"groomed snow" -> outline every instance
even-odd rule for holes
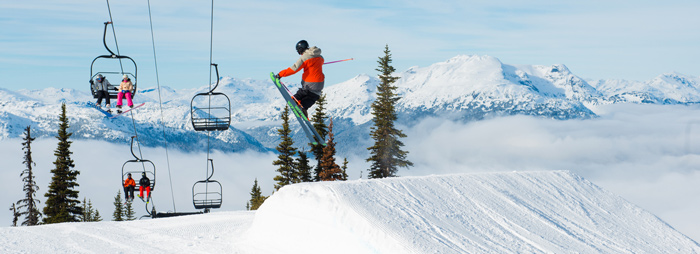
[[[0,252],[5,253],[495,253],[699,253],[700,245],[677,231],[655,216],[582,178],[566,171],[486,173],[331,182],[297,184],[285,187],[271,196],[257,212],[215,212],[210,214],[127,222],[69,223],[34,227],[0,228]]]

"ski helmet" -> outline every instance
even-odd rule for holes
[[[307,41],[304,40],[300,40],[296,45],[296,50],[300,56],[301,55],[302,55],[306,49],[309,49],[309,45]]]

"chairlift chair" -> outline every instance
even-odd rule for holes
[[[150,183],[151,191],[153,191],[155,186],[156,180],[156,168],[153,162],[139,158],[135,154],[133,150],[133,145],[135,136],[131,136],[131,153],[135,159],[129,160],[124,163],[122,167],[122,185],[130,172],[134,178],[136,182],[138,182],[137,177],[141,176],[142,173],[146,173],[146,176],[150,179]]]
[[[223,93],[213,91],[218,87],[220,78],[217,64],[213,63],[211,65],[215,67],[217,79],[216,80],[216,85],[209,91],[205,93],[199,93],[194,96],[191,101],[191,120],[194,130],[199,131],[221,131],[229,129],[231,117],[231,111],[230,98]]]
[[[208,159],[212,170],[210,175],[205,180],[197,181],[193,186],[192,190],[193,200],[193,204],[196,209],[204,209],[206,210],[214,208],[220,208],[222,203],[222,185],[218,181],[210,179],[214,175],[213,159]]]
[[[105,47],[110,54],[97,56],[92,62],[90,72],[90,89],[94,98],[97,98],[97,91],[92,83],[94,79],[98,74],[102,74],[106,79],[111,81],[113,87],[108,90],[109,96],[112,100],[118,98],[118,87],[123,75],[128,75],[133,84],[133,88],[131,92],[132,99],[136,95],[137,87],[137,67],[135,62],[131,57],[116,54],[107,47],[106,40],[107,26],[113,22],[105,22],[105,27],[103,37],[103,43]],[[114,63],[116,62],[111,60],[118,60],[120,65],[122,59],[129,59],[133,67],[133,72],[125,71],[122,66],[121,71],[95,71],[95,63],[100,59],[108,59],[103,61],[99,61],[99,63]]]

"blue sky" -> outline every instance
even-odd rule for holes
[[[298,40],[305,39],[321,48],[327,61],[352,58],[357,60],[325,66],[327,85],[342,82],[362,73],[375,74],[377,56],[381,56],[385,43],[392,49],[395,69],[401,72],[412,66],[426,66],[462,54],[491,55],[508,64],[566,65],[576,74],[584,78],[606,78],[647,80],[666,72],[674,71],[700,77],[700,14],[700,1],[462,1],[450,0],[419,1],[409,0],[372,1],[317,1],[214,1],[213,62],[218,63],[221,75],[238,78],[267,79],[271,71],[277,72],[291,65],[298,57],[293,47]],[[0,87],[13,90],[61,87],[87,90],[91,61],[97,56],[107,53],[102,44],[103,22],[110,20],[106,1],[67,0],[0,1]],[[151,0],[154,34],[160,84],[176,88],[201,87],[209,82],[210,24],[211,1],[171,0]],[[140,88],[155,86],[156,82],[147,1],[123,0],[110,2],[120,53],[131,57],[137,62]],[[299,82],[300,74],[287,78],[286,82]],[[107,43],[115,50],[110,30]]]

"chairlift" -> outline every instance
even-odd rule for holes
[[[220,208],[222,203],[222,185],[217,181],[211,179],[214,173],[213,159],[208,159],[211,166],[211,173],[206,180],[197,181],[193,186],[192,190],[193,200],[193,204],[196,209],[205,209],[205,212],[212,208]]]
[[[118,95],[118,89],[119,83],[122,79],[123,75],[127,75],[131,79],[133,86],[131,93],[132,98],[136,95],[137,87],[137,67],[135,62],[131,57],[116,54],[107,47],[106,40],[107,27],[113,22],[105,22],[105,27],[103,37],[103,43],[105,47],[110,54],[97,56],[92,62],[90,72],[90,89],[94,98],[97,98],[97,91],[92,82],[99,73],[106,78],[114,86],[108,90],[109,96],[112,99],[116,99]],[[111,70],[103,71],[96,71],[95,67],[96,62],[103,64],[110,63],[115,65],[118,61],[121,71],[116,71]],[[125,71],[124,70],[121,59],[128,59],[133,65],[133,72]],[[98,61],[99,59],[103,61]]]
[[[191,120],[194,130],[199,131],[221,131],[229,129],[230,123],[231,107],[229,97],[222,93],[213,91],[218,87],[220,78],[217,64],[213,63],[211,65],[215,67],[217,79],[216,80],[216,85],[209,91],[205,93],[198,93],[192,98],[191,105]]]
[[[134,139],[137,136],[131,136],[131,153],[135,159],[129,160],[124,163],[122,167],[122,185],[127,178],[130,173],[134,176],[135,181],[138,182],[136,176],[141,176],[142,173],[145,173],[150,180],[151,191],[153,191],[155,186],[156,180],[156,168],[153,162],[149,160],[144,160],[136,156],[133,149]]]

